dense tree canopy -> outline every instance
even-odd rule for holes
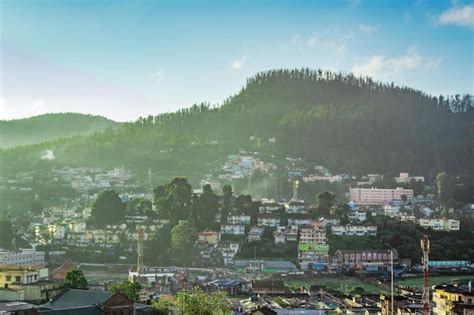
[[[98,227],[103,227],[108,224],[112,224],[121,220],[125,219],[125,212],[126,206],[121,200],[117,192],[113,190],[106,190],[99,195],[96,200],[92,208],[92,214],[89,222]]]
[[[86,278],[83,272],[79,269],[74,268],[66,273],[64,281],[65,288],[66,287],[73,289],[87,289],[87,286],[88,287]]]
[[[278,69],[260,73],[249,79],[240,92],[226,100],[220,107],[212,107],[208,104],[199,104],[176,112],[144,117],[115,129],[110,129],[87,136],[80,136],[34,145],[0,151],[0,173],[7,174],[23,170],[40,169],[63,164],[108,167],[123,165],[145,176],[150,168],[157,180],[183,174],[194,180],[205,174],[222,158],[240,148],[263,151],[282,156],[297,156],[320,163],[337,172],[357,173],[393,173],[401,170],[432,177],[441,171],[457,174],[462,172],[474,174],[473,99],[471,95],[462,95],[433,97],[416,90],[343,74],[311,69],[291,70]],[[57,157],[53,162],[38,159],[39,152],[51,149]],[[250,135],[260,139],[258,143],[249,141]],[[271,137],[276,139],[274,143],[267,142]]]

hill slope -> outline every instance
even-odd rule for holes
[[[89,134],[94,132],[106,130],[106,128],[116,126],[117,123],[104,117],[80,114],[76,113],[59,113],[57,114],[46,114],[23,119],[13,120],[0,120],[0,148],[7,148],[21,145],[25,145],[39,143],[54,140],[58,138]]]
[[[281,156],[300,156],[306,159],[329,167],[337,172],[360,173],[374,172],[393,174],[403,170],[422,175],[432,175],[441,170],[474,173],[474,110],[472,96],[445,98],[435,98],[412,89],[374,82],[369,78],[360,78],[316,70],[279,70],[263,72],[248,80],[246,85],[237,95],[230,97],[219,109],[203,104],[172,113],[138,119],[135,123],[125,124],[120,128],[92,135],[67,139],[0,152],[0,171],[7,172],[60,165],[85,165],[105,167],[125,166],[144,175],[150,168],[156,176],[168,177],[179,175],[191,177],[204,175],[226,155],[234,153],[239,149],[256,150]],[[38,158],[39,152],[46,149],[53,150],[56,157],[55,161],[43,161]],[[249,140],[250,135],[262,139],[258,142]],[[275,142],[268,142],[269,138],[275,138]]]

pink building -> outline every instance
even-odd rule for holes
[[[395,199],[402,199],[403,194],[409,199],[413,198],[413,189],[406,189],[399,187],[395,189],[388,189],[366,188],[350,188],[350,200],[357,204],[364,205],[383,205]]]

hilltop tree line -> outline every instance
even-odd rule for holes
[[[104,167],[125,166],[145,178],[151,168],[154,183],[181,173],[194,181],[214,167],[228,154],[239,148],[254,150],[256,145],[248,141],[251,135],[264,140],[258,150],[278,156],[297,156],[324,165],[337,172],[359,174],[376,172],[386,174],[400,169],[432,178],[439,172],[444,170],[453,174],[474,173],[473,100],[472,95],[461,95],[433,97],[418,90],[375,81],[370,78],[307,68],[290,70],[279,69],[262,72],[247,80],[246,84],[237,94],[230,97],[219,106],[202,103],[176,112],[149,116],[115,129],[110,129],[87,136],[78,136],[46,143],[0,151],[0,173],[7,174],[20,170],[43,169],[55,165],[84,165]],[[41,161],[38,153],[46,149],[53,150],[56,161]],[[274,143],[265,142],[270,138],[276,138]]]

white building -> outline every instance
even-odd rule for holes
[[[400,173],[399,177],[396,177],[394,178],[397,183],[410,183],[412,180],[417,181],[424,182],[425,180],[423,176],[409,176],[409,173]]]
[[[245,226],[243,225],[237,225],[227,224],[225,225],[221,225],[221,234],[241,235],[244,235],[245,233]]]
[[[362,222],[367,220],[367,216],[366,212],[362,212],[356,211],[354,212],[350,212],[348,216],[349,220],[358,222]]]
[[[264,227],[252,226],[249,232],[248,239],[249,242],[256,241],[260,241],[262,238],[264,231]]]
[[[375,226],[368,226],[348,225],[335,225],[331,227],[331,232],[333,235],[344,236],[344,235],[351,236],[376,236],[377,232],[377,227]]]
[[[272,199],[262,199],[261,201],[261,205],[259,208],[259,212],[262,213],[270,213],[281,210],[282,209],[282,205],[281,205],[274,200]]]
[[[227,221],[228,224],[237,225],[244,225],[249,224],[251,223],[251,219],[250,215],[247,215],[242,214],[238,215],[232,215],[228,216]]]
[[[418,222],[419,225],[425,228],[430,228],[434,230],[441,231],[456,231],[460,229],[460,221],[451,219],[419,219]]]
[[[21,249],[18,251],[0,251],[0,265],[9,265],[30,266],[42,266],[46,264],[44,252],[37,251],[33,249]]]
[[[276,232],[275,230],[273,234],[274,238],[275,244],[284,243],[286,242],[286,227],[282,226],[278,226]]]
[[[290,200],[285,206],[287,214],[288,213],[293,214],[306,213],[306,209],[304,200]]]
[[[280,225],[280,218],[272,216],[259,216],[258,219],[258,226],[272,227],[276,227]]]
[[[310,228],[301,228],[300,231],[300,238],[299,243],[321,244],[323,245],[326,244],[326,232],[324,228],[316,227],[312,227]]]
[[[400,209],[400,207],[398,206],[393,206],[388,204],[384,206],[384,213],[386,216],[393,217],[398,216]]]
[[[367,188],[350,188],[350,200],[357,204],[364,205],[383,205],[390,202],[395,199],[402,199],[402,196],[406,196],[408,200],[413,198],[413,189],[406,189],[399,187],[395,189],[389,189]]]

